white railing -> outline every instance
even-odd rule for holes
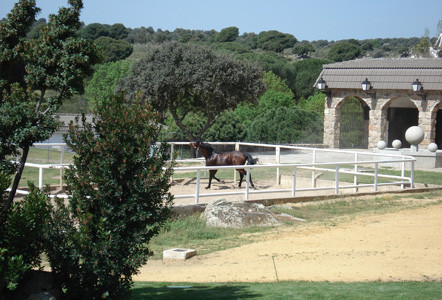
[[[195,203],[199,203],[199,198],[204,197],[239,195],[243,195],[246,200],[253,194],[274,193],[290,193],[293,198],[300,191],[333,190],[336,195],[343,189],[352,189],[356,192],[363,187],[372,187],[374,191],[378,191],[378,187],[388,185],[400,186],[402,190],[407,186],[414,188],[414,167],[415,157],[391,154],[354,151],[347,151],[335,149],[312,148],[295,146],[232,142],[213,142],[212,145],[235,145],[235,150],[239,151],[241,146],[274,148],[275,152],[275,163],[263,165],[245,165],[240,167],[247,172],[245,189],[240,191],[200,193],[201,179],[201,171],[207,172],[209,170],[234,169],[234,181],[236,182],[236,170],[239,166],[203,166],[175,167],[174,171],[196,172],[195,194],[174,194],[175,199],[188,198],[195,198]],[[261,190],[250,190],[250,173],[252,169],[260,169],[262,168],[276,168],[276,186],[280,185],[280,168],[290,168],[292,172],[292,182],[290,188],[281,188]],[[310,153],[303,159],[311,162],[293,163],[281,163],[281,149]],[[62,187],[62,169],[70,166],[66,164],[42,164],[26,163],[27,167],[39,168],[39,188],[43,188],[43,169],[52,168],[57,168],[61,170],[60,183]],[[311,187],[298,188],[296,184],[298,169],[306,169],[312,171]],[[334,185],[325,187],[318,187],[316,183],[317,179],[316,172],[334,172]],[[390,166],[395,165],[400,166],[401,176],[382,174],[381,166]],[[354,176],[353,183],[343,185],[339,179],[341,174],[350,174]],[[358,176],[368,176],[373,177],[373,183],[358,184]],[[346,157],[343,161],[330,161],[330,156],[334,154]],[[176,145],[190,145],[186,142],[172,142],[171,147],[172,154]],[[361,166],[373,166],[373,172],[362,171]],[[406,178],[405,173],[408,164],[410,168],[410,176]],[[381,183],[379,178],[385,178],[393,181]],[[35,144],[39,146],[50,146],[55,144]],[[194,160],[179,160],[182,161],[201,161],[201,159]],[[63,146],[66,144],[57,144],[54,146]],[[348,170],[348,165],[352,165],[352,169]],[[365,156],[371,159],[360,159]],[[16,191],[21,194],[27,191]],[[326,159],[325,163],[320,161]]]

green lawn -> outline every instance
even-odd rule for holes
[[[219,283],[215,284],[173,283],[162,283],[136,282],[133,288],[130,299],[134,300],[149,299],[265,299],[273,300],[278,299],[374,299],[424,299],[428,300],[435,299],[441,299],[442,291],[442,282],[371,282],[363,283],[359,282],[353,283],[311,282],[285,282],[263,283]]]

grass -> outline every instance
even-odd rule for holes
[[[132,290],[130,299],[134,300],[141,299],[257,299],[338,299],[428,299],[439,299],[442,292],[442,282],[370,282],[342,283],[320,282],[292,282],[259,283],[219,283],[215,284],[171,283],[162,283],[136,282]]]

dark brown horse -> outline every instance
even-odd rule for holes
[[[258,159],[253,159],[249,153],[243,153],[238,151],[234,151],[222,153],[217,153],[213,147],[206,143],[203,143],[199,141],[189,143],[192,147],[202,152],[202,153],[205,158],[206,162],[206,166],[216,166],[239,165],[246,165],[244,164],[253,165],[257,163]],[[214,176],[218,170],[209,170],[209,183],[206,189],[210,189],[212,178],[213,178],[220,182],[220,180]],[[240,175],[239,187],[241,187],[244,175],[246,175],[246,171],[243,169],[236,169]],[[251,176],[250,177],[250,185],[254,188]]]

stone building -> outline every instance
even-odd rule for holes
[[[324,144],[333,148],[340,148],[341,120],[341,107],[350,99],[357,99],[361,105],[360,115],[351,126],[360,126],[362,133],[362,148],[374,148],[379,141],[385,141],[389,147],[393,140],[400,139],[404,147],[408,146],[404,138],[406,129],[417,124],[425,131],[425,137],[420,146],[425,146],[432,142],[437,143],[439,149],[442,149],[442,59],[402,59],[361,59],[324,65],[323,70],[314,84],[326,94],[324,122]]]

